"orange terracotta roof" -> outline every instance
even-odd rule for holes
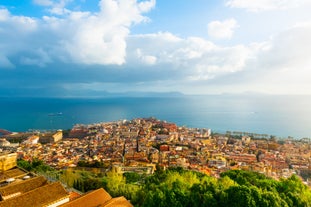
[[[0,182],[4,181],[9,178],[15,178],[22,177],[26,175],[28,175],[26,174],[28,173],[23,170],[19,168],[15,168],[8,170],[0,173]]]
[[[81,196],[82,195],[76,192],[72,191],[73,192],[69,192],[69,196],[70,200],[71,201]]]
[[[60,200],[68,198],[69,196],[67,192],[62,185],[58,182],[57,182],[40,187],[25,193],[12,199],[5,200],[0,202],[0,207],[13,207],[17,206],[30,207],[40,207],[48,205]]]
[[[46,184],[47,184],[47,180],[42,176],[40,176],[38,177],[33,178],[23,181],[19,182],[15,184],[14,183],[0,188],[0,193],[2,197],[10,195],[16,193],[21,192],[19,193],[24,193],[42,186]]]
[[[108,201],[113,198],[102,188],[95,190],[85,194],[80,197],[73,200],[60,206],[61,207],[97,207],[104,203]]]
[[[113,198],[111,199],[107,202],[99,206],[100,207],[133,207],[133,206],[129,201],[128,202],[126,198],[122,196],[122,197]]]

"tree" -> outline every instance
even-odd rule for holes
[[[19,160],[18,159],[17,164],[18,166],[28,171],[31,171],[32,170],[32,166],[30,162],[25,160],[21,160],[23,159]]]
[[[227,194],[226,193],[224,198],[223,196],[223,206],[238,207],[256,207],[256,203],[255,199],[252,195],[252,191],[249,187],[245,186],[232,186],[225,191]]]

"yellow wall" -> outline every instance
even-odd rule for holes
[[[15,153],[12,153],[8,154],[0,155],[0,169],[1,171],[5,171],[10,169],[16,166],[17,164],[17,154]]]

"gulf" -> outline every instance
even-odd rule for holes
[[[282,137],[292,136],[295,138],[311,137],[311,96],[291,96],[280,95],[276,96],[268,95],[206,95],[202,96],[157,97],[118,97],[94,98],[0,98],[0,129],[6,129],[12,131],[26,131],[30,129],[69,129],[75,124],[84,124],[113,121],[143,117],[153,117],[175,123],[180,126],[203,128],[209,128],[216,132],[236,131],[267,134]]]

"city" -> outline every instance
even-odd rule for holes
[[[204,173],[218,178],[221,172],[236,169],[255,171],[276,179],[289,177],[293,174],[301,176],[307,185],[310,172],[310,160],[311,148],[309,139],[296,140],[291,137],[284,139],[280,139],[264,134],[255,134],[244,132],[232,132],[228,131],[224,134],[214,134],[211,129],[188,128],[154,118],[137,118],[130,121],[126,120],[85,125],[76,125],[69,131],[58,130],[51,132],[28,132],[3,135],[0,144],[3,150],[7,149],[15,151],[20,159],[28,160],[39,159],[55,169],[73,169],[85,166],[85,163],[101,166],[102,170],[107,171],[114,169],[121,173],[128,172],[134,172],[152,174],[158,165],[164,169],[170,167],[180,167]],[[19,144],[9,143],[19,141]]]
[[[119,207],[180,207],[184,206],[199,207],[203,206],[224,207],[311,207],[311,135],[309,130],[311,123],[311,0],[290,1],[286,0],[238,0],[208,1],[122,0],[27,0],[23,1],[0,1],[0,207],[22,206],[27,207],[55,206],[88,207],[110,206]]]

